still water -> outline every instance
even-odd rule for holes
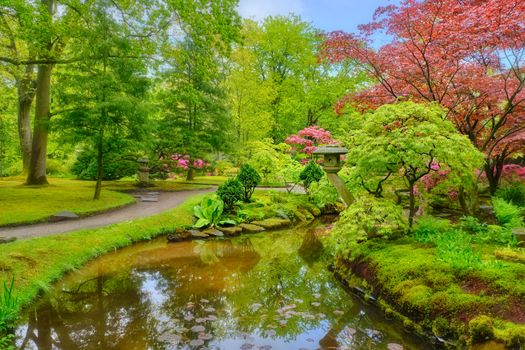
[[[312,227],[225,239],[168,244],[164,238],[137,244],[94,260],[83,268],[68,275],[55,285],[54,289],[28,310],[16,330],[17,346],[21,349],[49,350],[54,349],[114,349],[131,350],[154,349],[240,349],[244,350],[297,349],[430,349],[403,332],[399,327],[384,319],[379,312],[343,290],[327,269],[327,262],[322,259],[322,244],[316,237],[323,227]]]

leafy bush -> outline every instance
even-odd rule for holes
[[[517,246],[518,242],[515,236],[510,228],[496,225],[487,225],[484,230],[476,234],[475,240],[481,243],[495,243],[510,246]]]
[[[315,182],[310,185],[310,196],[312,201],[316,206],[320,207],[324,207],[325,205],[334,204],[340,197],[340,196],[334,186],[330,183],[326,177],[323,177],[319,182]]]
[[[324,173],[320,167],[314,161],[310,161],[305,167],[303,170],[300,174],[300,180],[302,181],[305,188],[308,192],[308,190],[310,186],[313,182],[319,182],[323,176],[325,174]]]
[[[471,246],[472,240],[472,236],[457,230],[450,230],[437,235],[434,240],[436,247],[436,254],[438,259],[449,264],[452,268],[457,269],[462,271],[474,268],[479,268],[482,264],[482,260],[481,255],[475,252],[474,251]]]
[[[199,205],[194,206],[193,211],[194,216],[197,218],[197,222],[192,226],[196,228],[211,227],[228,224],[235,224],[235,221],[231,220],[221,220],[224,210],[224,205],[223,201],[217,198],[205,197]]]
[[[509,185],[505,187],[500,188],[496,193],[496,197],[499,197],[512,204],[521,207],[525,207],[525,184],[521,182],[514,182]]]
[[[396,234],[401,234],[405,233],[408,227],[407,220],[401,207],[390,201],[369,196],[364,196],[359,198],[346,209],[341,215],[333,230],[332,237],[335,244],[336,251],[344,255],[348,254],[354,244],[369,239],[379,237],[386,238]]]
[[[521,227],[523,224],[523,219],[520,208],[512,204],[501,198],[494,197],[492,201],[495,215],[500,224],[510,227]]]
[[[473,234],[477,234],[482,233],[487,231],[487,225],[484,223],[480,223],[478,218],[470,216],[463,216],[460,220],[459,226],[462,231]]]
[[[226,181],[218,187],[217,194],[219,198],[223,201],[226,206],[227,210],[230,211],[234,209],[235,203],[243,198],[243,188],[241,183],[236,179],[231,179]]]
[[[414,238],[418,241],[422,243],[428,243],[433,242],[436,236],[451,229],[451,226],[448,220],[441,219],[429,216],[418,218],[416,229],[414,231]]]
[[[254,191],[256,186],[260,183],[261,179],[260,175],[259,175],[255,169],[248,164],[246,164],[241,167],[239,174],[237,178],[242,185],[243,189],[243,199],[245,203],[249,202],[252,195]]]
[[[0,301],[0,349],[15,349],[12,346],[12,340],[15,335],[7,333],[12,326],[16,318],[17,312],[19,305],[18,299],[14,296],[13,292],[14,284],[14,275],[9,286],[6,281],[4,281],[3,290],[3,297]]]
[[[103,180],[115,180],[136,174],[138,166],[137,163],[134,159],[129,159],[124,157],[120,154],[115,152],[107,152],[104,156],[104,173]],[[96,153],[91,150],[85,150],[79,154],[71,169],[72,173],[81,179],[88,180],[95,180],[97,176],[97,160]]]

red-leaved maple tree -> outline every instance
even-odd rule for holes
[[[420,102],[437,102],[447,109],[447,116],[461,133],[465,134],[485,155],[486,161],[484,170],[492,193],[496,190],[505,165],[513,155],[524,150],[525,144],[525,0],[403,0],[399,6],[386,6],[377,9],[372,23],[361,26],[359,35],[337,32],[328,33],[324,43],[321,58],[335,63],[350,59],[359,61],[376,83],[360,93],[345,96],[336,107],[340,112],[348,103],[363,109],[373,108],[402,99],[410,99]],[[378,32],[386,32],[393,40],[376,50],[371,47],[371,36]]]

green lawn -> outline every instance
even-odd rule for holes
[[[86,181],[56,178],[49,178],[50,184],[45,186],[23,186],[24,178],[17,177],[15,178],[0,178],[0,226],[29,223],[44,221],[57,212],[67,210],[83,216],[123,206],[135,202],[134,197],[122,192],[137,189],[133,180],[111,181],[105,182],[100,200],[92,200],[95,183],[94,181]],[[175,183],[174,181],[157,181],[154,186],[147,189],[151,190],[174,191],[205,188],[201,185]]]

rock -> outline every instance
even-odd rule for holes
[[[167,237],[167,241],[171,243],[174,243],[179,242],[184,240],[179,235],[175,234],[168,234]]]
[[[51,222],[56,222],[64,220],[68,220],[77,219],[80,217],[78,215],[70,211],[63,211],[59,212],[50,217],[49,220]]]
[[[239,235],[242,231],[243,230],[241,227],[237,226],[234,226],[230,227],[221,227],[220,230],[221,231],[226,235],[229,236],[235,236]]]
[[[210,236],[220,237],[224,236],[223,232],[214,228],[210,228],[205,230],[202,232]]]
[[[244,223],[239,225],[242,230],[243,231],[249,233],[256,233],[260,232],[265,231],[265,228],[262,227],[254,224]]]
[[[252,224],[263,227],[263,228],[268,229],[275,229],[289,226],[291,223],[291,221],[287,219],[277,218],[270,218],[265,220],[257,221],[253,221]]]
[[[16,237],[12,237],[0,236],[0,244],[3,244],[12,242],[16,240]]]
[[[519,244],[521,247],[525,247],[525,228],[514,228],[513,227],[512,232],[516,238],[519,243]]]
[[[478,208],[477,216],[480,221],[489,224],[497,224],[497,220],[492,206],[488,205],[483,205]]]
[[[192,230],[188,231],[191,232],[192,238],[200,239],[204,238],[208,238],[209,237],[208,234],[205,233],[197,230]]]
[[[183,239],[188,239],[192,237],[192,233],[190,231],[183,228],[177,228],[176,230],[176,234]]]
[[[316,207],[312,207],[311,209],[310,207],[310,211],[313,216],[317,217],[321,215],[321,211],[320,209]]]
[[[158,197],[156,196],[141,196],[140,198],[141,202],[158,202]]]

